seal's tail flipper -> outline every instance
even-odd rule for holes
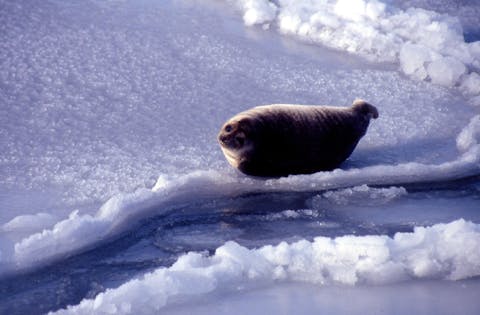
[[[370,117],[368,118],[372,118],[376,119],[379,116],[378,111],[375,106],[372,105],[361,99],[357,99],[353,102],[352,106],[353,110],[364,115],[368,115]]]

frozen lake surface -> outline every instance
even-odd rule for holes
[[[478,297],[480,269],[480,41],[480,5],[472,1],[268,1],[264,0],[204,1],[16,1],[4,1],[0,6],[0,228],[0,314],[57,313],[202,313],[261,314],[269,313],[390,314],[479,314]],[[274,103],[349,105],[358,96],[377,106],[380,113],[350,158],[336,171],[274,179],[251,178],[234,171],[226,162],[215,139],[221,124],[234,114],[256,105]]]

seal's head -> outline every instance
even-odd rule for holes
[[[249,156],[249,152],[253,150],[253,141],[249,138],[249,134],[251,131],[251,125],[249,119],[245,117],[234,117],[223,125],[217,137],[222,150],[229,163],[234,167],[238,168],[244,159]]]
[[[373,118],[373,119],[377,119],[379,117],[378,110],[372,105],[361,99],[355,99],[352,105],[352,107],[353,111],[360,114],[364,116],[369,120]]]

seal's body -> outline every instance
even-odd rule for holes
[[[356,100],[350,107],[313,106],[303,105],[273,105],[259,106],[238,114],[233,117],[224,124],[218,136],[219,143],[226,158],[231,165],[247,175],[275,177],[293,174],[306,174],[321,171],[331,170],[337,167],[350,156],[360,139],[366,132],[371,118],[378,118],[378,112],[375,107],[361,100]]]

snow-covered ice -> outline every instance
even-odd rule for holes
[[[480,163],[480,13],[480,5],[471,1],[367,0],[270,1],[266,0],[186,1],[19,1],[5,0],[0,8],[0,313],[50,312],[119,313],[149,313],[161,310],[188,314],[199,300],[205,313],[217,309],[216,299],[271,309],[271,301],[251,296],[308,294],[312,288],[323,298],[340,289],[362,300],[369,299],[368,289],[386,288],[388,299],[427,287],[452,300],[463,295],[461,314],[477,314],[480,306],[470,291],[478,288],[480,269],[480,214],[478,210]],[[381,116],[375,120],[351,157],[336,171],[268,179],[246,177],[228,166],[215,140],[220,125],[232,115],[256,105],[274,103],[348,105],[359,96],[377,106]],[[436,309],[420,302],[408,312],[446,315],[452,308]],[[329,310],[326,306],[313,303],[308,311]],[[374,312],[357,301],[357,313]],[[352,309],[335,309],[333,313],[352,313]]]
[[[381,236],[366,236],[360,237],[346,236],[333,239],[320,237],[311,242],[305,240],[290,244],[283,242],[275,246],[270,245],[254,250],[250,250],[231,241],[218,248],[213,256],[206,256],[199,253],[189,253],[181,257],[169,268],[161,268],[138,279],[132,280],[115,289],[98,294],[94,299],[86,300],[57,314],[89,314],[93,313],[146,314],[157,312],[174,298],[185,299],[214,291],[244,286],[252,287],[287,281],[315,283],[320,285],[339,284],[353,285],[358,283],[383,284],[411,278],[416,279],[462,279],[480,274],[480,227],[475,224],[459,220],[448,224],[441,224],[428,228],[416,228],[413,233],[398,233],[392,238]]]
[[[393,62],[400,63],[400,69],[406,74],[420,80],[428,80],[435,84],[451,87],[462,85],[465,93],[472,94],[473,101],[479,106],[479,95],[475,88],[464,82],[476,79],[480,66],[479,42],[465,43],[463,29],[458,17],[442,14],[435,11],[410,6],[404,10],[389,1],[367,0],[295,1],[289,0],[271,1],[267,0],[251,1],[238,0],[239,6],[244,10],[243,18],[246,25],[262,24],[267,25],[274,23],[281,33],[295,35],[308,41],[317,42],[332,48],[360,55],[378,62]]]

